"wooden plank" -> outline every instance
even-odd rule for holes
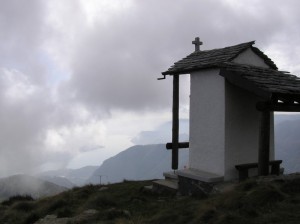
[[[172,168],[173,170],[177,170],[178,168],[178,146],[179,140],[179,75],[173,75],[173,100],[172,119]]]
[[[189,142],[179,142],[178,145],[179,150],[181,148],[189,148]],[[172,149],[173,145],[172,143],[167,143],[166,145],[166,149],[169,149],[167,150]]]
[[[248,163],[244,164],[241,164],[235,165],[235,167],[237,170],[248,169],[252,168],[256,168],[258,167],[258,163]],[[282,162],[282,160],[271,160],[273,161],[269,161],[269,165],[272,165],[270,166],[278,164],[280,165]]]
[[[262,111],[269,111],[286,112],[300,112],[300,104],[294,104],[276,103],[258,102],[256,105],[257,110]]]
[[[270,111],[262,111],[261,113],[260,124],[259,141],[258,170],[258,175],[261,176],[265,176],[269,174],[269,158],[270,138]]]
[[[241,181],[247,179],[249,175],[249,169],[253,168],[257,168],[258,167],[258,163],[246,163],[248,164],[243,164],[235,165],[235,168],[238,170],[239,174],[239,180]],[[274,161],[269,161],[269,166],[271,166],[271,174],[274,175],[279,175],[280,173],[280,165],[282,162],[282,160],[272,160]]]

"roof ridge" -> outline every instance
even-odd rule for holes
[[[248,41],[250,42],[246,42],[242,43],[229,46],[225,47],[216,48],[207,50],[203,50],[196,52],[196,51],[191,53],[191,54],[196,53],[206,52],[218,50],[227,49],[240,46],[244,45],[249,46],[253,46],[251,45],[255,44],[255,41]]]
[[[166,71],[161,74],[166,75],[170,75],[182,73],[210,66],[216,63],[229,62],[231,61],[239,55],[244,51],[249,48],[253,50],[255,54],[262,58],[267,65],[276,70],[277,68],[273,61],[266,55],[258,49],[252,46],[256,41],[251,41],[249,42],[241,43],[239,44],[225,47],[202,51],[197,51],[193,52],[184,58],[176,62]]]
[[[249,41],[251,42],[242,43],[237,45],[231,46],[232,47],[236,47],[242,45],[240,46],[245,45],[245,47],[240,49],[239,52],[235,53],[237,54],[235,55],[231,58],[228,60],[230,61],[234,60],[233,59],[238,57],[238,55],[239,55],[250,47],[251,48],[254,46],[251,46],[255,44],[255,41]],[[228,47],[229,48],[230,48],[230,46]]]

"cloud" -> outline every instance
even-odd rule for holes
[[[142,131],[136,136],[131,140],[134,144],[138,145],[155,144],[171,142],[172,140],[172,122],[165,122],[154,130],[152,131]],[[189,120],[187,119],[180,119],[179,130],[179,141],[184,141],[184,142],[188,141],[189,135]]]
[[[1,58],[0,67],[4,67],[12,69],[20,70],[24,73],[30,73],[30,79],[36,82],[41,82],[45,77],[46,69],[43,65],[35,62],[38,60],[40,48],[44,34],[43,26],[45,21],[44,18],[45,8],[41,1],[30,0],[25,2],[20,2],[16,0],[3,0],[0,4],[0,56]]]
[[[104,146],[98,145],[85,145],[87,146],[82,146],[84,147],[80,148],[80,152],[86,153],[84,152],[89,152],[103,148],[104,148]]]
[[[43,137],[43,131],[47,122],[47,116],[41,116],[41,114],[46,114],[50,107],[51,107],[49,102],[43,100],[48,97],[47,92],[42,89],[38,86],[29,81],[26,75],[18,71],[1,68],[0,71],[0,97],[1,95],[0,102],[0,123],[1,127],[0,132],[0,140],[1,144],[0,151],[2,160],[1,165],[1,172],[3,172],[7,169],[23,169],[30,166],[30,163],[35,163],[35,160],[39,158],[34,155],[39,155],[40,145],[38,140]]]
[[[0,176],[15,172],[31,172],[44,163],[50,163],[54,164],[58,167],[65,167],[71,159],[78,154],[93,150],[98,149],[105,139],[105,128],[102,121],[95,119],[93,115],[78,104],[71,104],[64,108],[63,102],[55,100],[52,90],[44,86],[40,86],[31,82],[27,75],[19,71],[0,68],[0,123],[1,127],[0,132],[0,140],[1,144],[0,148],[1,166]]]
[[[284,33],[296,24],[294,20],[295,11],[291,16],[286,12],[294,10],[279,1],[267,1],[263,3],[255,1],[240,4],[235,1],[223,1],[218,4],[214,1],[165,1],[157,3],[157,1],[132,1],[131,7],[116,12],[105,17],[105,23],[99,18],[95,18],[93,26],[86,29],[84,34],[79,34],[80,38],[79,44],[75,48],[71,61],[72,77],[67,85],[67,90],[76,92],[76,98],[91,108],[100,108],[106,111],[117,109],[131,110],[135,111],[156,110],[164,108],[170,108],[171,86],[171,80],[157,82],[156,78],[176,61],[193,51],[192,40],[195,36],[200,36],[204,43],[203,49],[209,49],[254,40],[265,50],[272,46],[273,39],[279,36],[287,36],[282,39],[286,41],[291,36]],[[293,7],[299,3],[292,2]],[[188,95],[188,90],[182,93]],[[287,44],[280,40],[280,44]],[[187,103],[188,99],[183,102]]]

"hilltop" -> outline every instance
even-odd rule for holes
[[[40,224],[61,223],[59,224],[76,223],[117,223],[122,224],[137,223],[176,224],[189,223],[242,224],[258,223],[256,224],[282,223],[295,224],[300,222],[300,175],[296,174],[277,178],[264,178],[250,179],[241,183],[232,183],[230,188],[223,188],[223,191],[206,197],[193,195],[188,197],[175,195],[166,193],[158,194],[145,190],[144,186],[151,184],[151,181],[126,181],[120,183],[102,186],[98,185],[89,185],[79,188],[75,188],[52,197],[35,200],[29,197],[15,197],[3,202],[0,206],[0,222],[3,223],[27,224],[31,223]]]

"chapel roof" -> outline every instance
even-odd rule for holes
[[[270,68],[277,70],[277,66],[275,64],[270,58],[257,48],[252,46],[256,41],[252,41],[236,45],[223,48],[216,49],[203,51],[196,51],[192,53],[186,57],[182,59],[177,62],[166,71],[161,74],[165,75],[169,75],[189,73],[189,72],[204,68],[212,67],[214,65],[227,62],[231,62],[235,58],[241,53],[247,49],[250,48],[259,56],[263,59],[266,64],[270,66]]]

